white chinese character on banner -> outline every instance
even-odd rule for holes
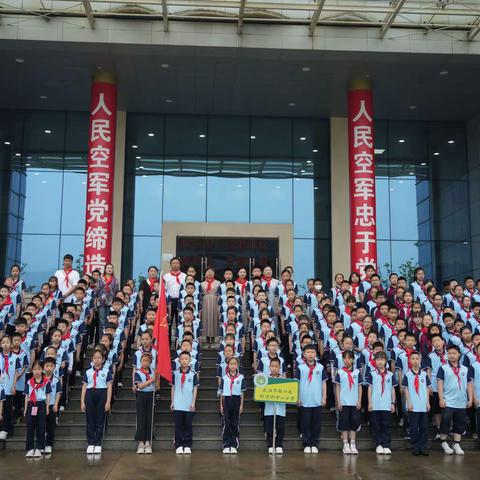
[[[353,132],[354,134],[354,148],[365,145],[370,148],[373,148],[372,128],[369,126],[357,125],[359,126],[354,126]]]
[[[98,250],[102,250],[106,247],[107,237],[107,229],[102,226],[91,227],[89,226],[86,233],[85,238],[85,247],[92,247]]]
[[[92,272],[92,271],[97,269],[101,271],[103,271],[103,269],[106,263],[106,257],[101,254],[87,254],[86,257],[84,264],[84,268],[86,272]]]
[[[111,140],[110,119],[93,119],[92,122],[91,137],[91,141],[95,141],[101,139],[106,142],[108,142]]]
[[[375,221],[374,214],[375,216],[375,211],[374,207],[366,204],[363,204],[355,207],[355,225],[364,227],[375,226]]]
[[[364,200],[368,200],[368,198],[374,198],[375,194],[374,189],[374,178],[354,178],[354,197],[360,197],[364,199]]]
[[[357,262],[355,264],[356,269],[360,274],[361,278],[364,279],[365,277],[365,267],[368,265],[372,265],[375,269],[376,271],[376,263],[374,259],[370,257],[365,257],[363,258],[359,258]]]
[[[89,216],[87,219],[87,223],[92,223],[90,222],[96,221],[100,223],[106,223],[107,221],[106,214],[109,210],[109,206],[105,200],[101,200],[98,198],[93,199],[95,200],[90,200],[87,206]]]
[[[98,145],[90,148],[90,166],[96,168],[105,168],[107,169],[111,166],[107,163],[110,157],[110,148],[104,147],[102,145]]]
[[[355,238],[354,242],[356,243],[363,244],[362,253],[363,254],[368,254],[370,250],[369,246],[370,244],[374,244],[376,243],[375,236],[375,232],[373,231],[358,231],[360,232],[356,232],[356,235],[362,238]],[[373,238],[369,237],[373,236]]]
[[[100,110],[102,110],[109,116],[113,115],[112,114],[110,110],[109,110],[105,103],[105,100],[104,93],[100,93],[99,96],[99,100],[97,105],[93,111],[91,113],[92,115],[96,115]]]
[[[365,118],[368,122],[372,122],[372,119],[368,113],[366,107],[365,100],[361,100],[360,103],[360,107],[359,111],[356,116],[352,119],[352,122],[357,122],[360,118],[365,117]]]
[[[95,192],[97,196],[103,193],[109,193],[109,176],[110,176],[109,172],[93,172],[88,175],[88,192]]]
[[[361,173],[373,174],[374,172],[372,167],[374,162],[372,154],[366,152],[362,152],[354,155],[354,163],[355,167],[354,174]]]

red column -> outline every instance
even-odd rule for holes
[[[117,92],[116,80],[113,74],[106,72],[99,72],[94,77],[91,92],[89,136],[88,149],[88,166],[84,256],[84,272],[89,273],[96,269],[103,271],[105,264],[111,262],[111,245],[113,210],[113,189],[114,181]]]
[[[348,94],[348,120],[349,154],[350,200],[351,271],[359,271],[363,277],[365,265],[371,264],[377,269],[376,226],[375,171],[372,88],[370,81],[360,80],[351,83]]]

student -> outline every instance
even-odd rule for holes
[[[136,431],[135,440],[139,441],[137,454],[152,454],[152,448],[151,442],[152,438],[152,423],[153,419],[152,415],[153,407],[153,393],[155,389],[155,371],[151,368],[152,360],[152,354],[144,352],[141,357],[141,367],[136,369],[134,376],[134,382],[136,389],[136,411],[137,419],[136,423],[137,427]]]
[[[448,363],[440,366],[437,373],[437,381],[439,400],[439,405],[442,410],[441,416],[440,435],[441,444],[445,454],[450,455],[454,453],[463,456],[464,452],[460,444],[462,435],[465,431],[466,427],[467,414],[466,409],[472,407],[473,397],[472,379],[468,368],[459,364],[460,356],[461,356],[459,347],[455,345],[450,345],[447,350]],[[451,431],[453,434],[453,448],[447,443],[447,436]]]
[[[342,368],[338,369],[334,380],[336,392],[336,407],[339,413],[338,418],[337,428],[341,433],[343,444],[343,454],[357,454],[359,453],[356,447],[356,433],[361,424],[360,414],[362,394],[362,377],[360,371],[355,366],[355,354],[351,351],[344,350],[342,354],[343,364]]]
[[[111,406],[113,377],[111,371],[105,363],[104,351],[98,349],[94,351],[92,358],[93,366],[84,372],[81,396],[81,410],[86,413],[87,454],[100,454],[102,451],[102,445],[105,423],[105,413],[110,411]]]
[[[180,365],[180,369],[174,371],[172,375],[171,396],[171,403],[170,408],[174,415],[175,429],[175,446],[177,454],[191,454],[192,438],[192,427],[199,383],[197,374],[189,366],[191,359],[189,352],[181,352],[179,356]]]
[[[475,346],[475,360],[470,360],[470,369],[473,379],[473,407],[474,419],[477,429],[476,427],[477,436],[480,425],[480,343]]]
[[[25,389],[25,402],[24,409],[26,420],[26,458],[41,457],[45,447],[46,423],[46,418],[49,413],[51,386],[49,381],[43,373],[43,364],[39,361],[35,361],[32,366],[32,377],[26,382]],[[35,443],[35,436],[36,438],[36,446]]]
[[[55,375],[56,365],[56,359],[53,357],[46,357],[44,361],[44,368],[45,378],[48,379],[51,389],[49,407],[48,413],[46,417],[46,439],[44,453],[47,454],[51,454],[54,442],[57,416],[59,410],[59,406],[62,393],[62,382],[61,377]]]
[[[387,356],[383,351],[375,354],[374,360],[376,365],[375,369],[370,370],[366,377],[366,382],[369,386],[368,391],[368,409],[371,413],[370,418],[372,435],[376,444],[376,453],[391,455],[391,446],[390,426],[391,414],[395,412],[396,397],[394,387],[397,385],[393,375],[386,367],[387,361]]]
[[[3,415],[0,430],[0,440],[5,440],[13,434],[13,399],[15,395],[17,378],[21,370],[21,365],[19,360],[11,351],[11,338],[5,335],[1,340],[0,363],[0,383],[3,387],[5,398],[3,409]]]
[[[226,374],[222,377],[220,385],[220,411],[223,421],[222,441],[224,454],[238,454],[237,450],[239,446],[239,428],[240,416],[243,412],[244,392],[246,390],[244,377],[239,370],[239,360],[235,357],[231,357],[228,362]]]
[[[266,402],[264,409],[264,425],[268,446],[268,454],[283,454],[283,442],[285,430],[286,408],[286,404],[278,402]],[[270,362],[270,377],[276,378],[285,377],[280,372],[281,364],[279,359],[272,359]],[[275,432],[273,430],[273,423],[274,415],[276,415],[276,419]],[[275,433],[275,452],[273,450],[273,439]]]
[[[299,365],[296,372],[296,378],[300,380],[298,406],[300,407],[301,419],[301,429],[304,448],[304,453],[318,453],[318,448],[321,426],[322,406],[326,406],[327,396],[327,389],[326,385],[327,377],[326,371],[322,365],[316,361],[316,348],[312,345],[307,345],[303,353],[305,362]]]
[[[419,352],[415,351],[409,355],[410,370],[403,372],[402,381],[402,387],[404,392],[406,407],[408,414],[408,418],[410,442],[412,447],[412,454],[415,456],[421,455],[428,456],[428,413],[430,409],[430,399],[431,384],[428,375],[425,370],[421,370],[421,356]]]

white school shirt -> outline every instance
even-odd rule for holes
[[[165,282],[166,294],[172,299],[178,299],[180,292],[180,288],[183,283],[185,283],[186,275],[183,271],[178,276],[179,284],[177,281],[177,276],[173,275],[169,272],[163,276]]]
[[[66,275],[64,269],[59,269],[61,270],[56,271],[54,275],[58,281],[58,285],[59,289],[64,297],[64,303],[70,303],[75,302],[75,297],[73,293],[66,297],[65,298],[65,293],[73,287],[77,285],[80,279],[79,273],[75,270],[72,270],[68,275],[68,285],[67,287]]]

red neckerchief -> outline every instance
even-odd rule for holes
[[[358,288],[359,288],[359,284],[357,283],[353,283],[353,281],[350,285],[352,289],[351,291],[352,295],[352,296],[356,297]]]
[[[469,346],[467,345],[462,341],[463,346],[471,352],[472,352],[473,348],[473,343]]]
[[[345,313],[347,313],[350,317],[351,313],[351,308],[347,306],[345,306],[345,311],[344,309]]]
[[[149,381],[150,379],[150,370],[146,370],[142,368],[140,368],[139,371],[145,375],[146,381]]]
[[[468,310],[463,309],[467,316],[467,320],[469,320],[471,317],[471,311],[466,311]]]
[[[93,369],[93,387],[95,390],[96,386],[96,385],[98,374],[102,369],[104,367],[101,367],[97,370],[94,366]]]
[[[437,315],[437,323],[438,323],[442,316],[442,309],[437,309],[435,306],[434,309]]]
[[[230,380],[230,393],[232,396],[233,392],[233,388],[235,380],[239,377],[239,373],[237,372],[238,373],[234,376],[231,376],[229,372],[227,370],[226,374],[227,376]]]
[[[452,301],[456,301],[459,306],[462,307],[462,303],[461,302],[458,298],[454,296],[453,298],[452,296]]]
[[[347,374],[348,378],[349,388],[351,390],[355,382],[353,378],[352,371],[346,367],[343,367],[343,371]]]
[[[42,380],[39,384],[35,382],[35,378],[33,376],[29,381],[29,383],[31,387],[31,392],[29,396],[29,400],[31,404],[36,405],[37,401],[36,390],[38,390],[44,387],[49,381],[49,380],[46,376],[42,375]]]
[[[362,329],[363,331],[363,322],[359,320],[356,320],[352,323],[355,323],[359,325]]]
[[[442,363],[442,365],[444,365],[448,362],[445,359],[445,347],[442,351],[442,352],[440,355],[435,349],[434,351]]]
[[[426,327],[422,327],[420,331],[421,331],[422,334],[427,334],[428,332],[428,328]]]
[[[154,287],[155,283],[159,280],[156,278],[152,279],[148,278],[147,281],[147,282],[149,286],[150,292],[153,293],[154,291]]]
[[[71,268],[68,270],[67,270],[64,268],[63,270],[65,274],[65,283],[67,288],[69,288],[69,274],[74,270]]]
[[[63,335],[62,336],[62,341],[67,340],[69,340],[71,337],[71,331],[69,330]]]
[[[9,378],[9,360],[10,354],[5,355],[2,351],[2,355],[4,359],[4,371]]]
[[[6,298],[2,304],[1,307],[3,308],[4,306],[11,305],[13,304],[10,294],[8,294]]]
[[[417,373],[413,372],[413,369],[412,372],[414,375],[415,376],[414,381],[414,387],[416,392],[418,396],[420,396],[419,389],[420,385],[419,376],[421,372],[420,371]]]
[[[411,363],[410,358],[411,354],[416,350],[413,348],[409,349],[405,348],[403,349],[407,357],[407,360],[408,368],[411,369]]]
[[[454,366],[449,362],[449,364],[455,376],[457,377],[459,388],[461,388],[460,370],[461,369],[460,365],[456,367]]]
[[[260,335],[261,340],[262,338],[263,346],[265,347],[267,342],[266,338],[262,335]]]
[[[215,278],[211,279],[210,281],[210,279],[206,279],[207,284],[207,288],[206,292],[209,293],[211,292],[213,282],[215,282]]]
[[[186,374],[188,373],[188,369],[187,367],[187,371],[183,372],[185,371],[181,370],[181,388],[183,389],[184,384],[186,380]]]
[[[312,381],[313,377],[313,373],[316,367],[316,363],[315,363],[312,365],[311,365],[306,362],[306,364],[309,369],[308,378],[308,382],[310,383]]]
[[[475,354],[476,360],[479,364],[480,362],[480,354],[476,353]]]
[[[108,279],[105,274],[103,277],[105,284],[105,288],[106,292],[110,292],[110,285],[112,282],[114,278],[114,277],[112,274]]]
[[[338,342],[337,337],[332,327],[330,330],[330,335],[329,333],[330,338],[332,338],[336,341]]]
[[[373,350],[369,350],[369,362],[373,369],[375,370],[377,369],[376,364],[373,357]]]
[[[392,326],[390,322],[386,322],[385,324],[384,322],[384,326],[388,327],[391,331],[391,336],[396,336],[397,334],[396,330],[394,326]]]
[[[270,290],[270,286],[272,279],[272,277],[269,277],[269,278],[265,276],[260,277],[266,282],[268,290],[269,288]]]
[[[179,276],[180,276],[182,272],[181,271],[177,272],[170,271],[170,274],[175,277],[176,282],[179,286],[181,282],[180,281]]]
[[[367,348],[368,346],[368,333],[366,336],[364,332],[362,332],[364,335],[364,348]]]
[[[384,394],[385,388],[385,379],[387,375],[388,372],[385,368],[385,371],[383,373],[378,370],[378,368],[376,369],[377,373],[381,376],[381,381],[382,395]]]
[[[245,279],[237,278],[234,282],[240,285],[241,285],[241,294],[243,297],[247,282],[247,280]]]
[[[404,307],[405,317],[406,319],[410,318],[411,312],[412,307],[405,304]],[[405,310],[406,308],[406,312]]]
[[[285,306],[289,308],[290,311],[294,310],[293,309],[293,304],[289,301],[291,300],[287,300],[285,303]]]

